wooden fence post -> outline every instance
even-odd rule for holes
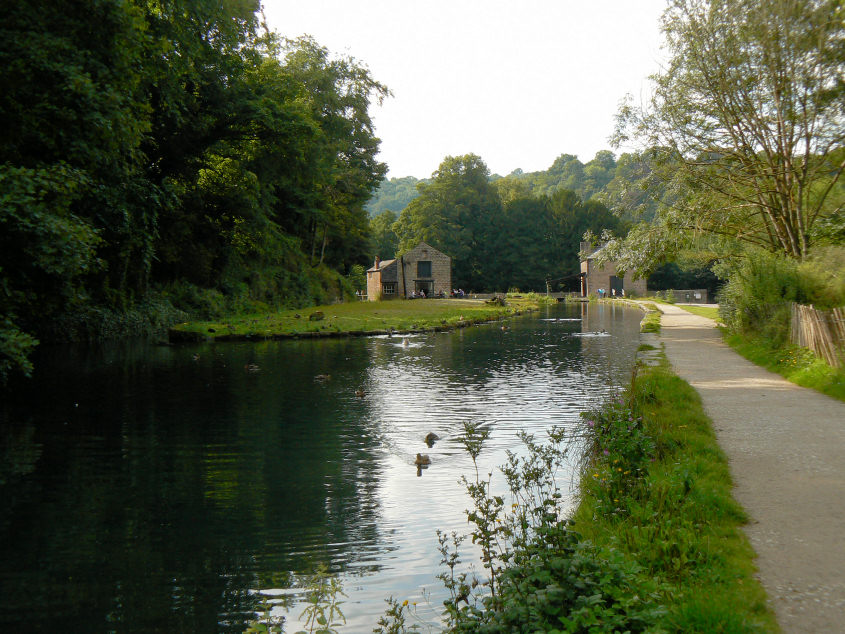
[[[845,345],[845,310],[838,308],[828,311],[822,311],[815,309],[812,305],[808,306],[799,305],[793,303],[791,307],[790,341],[799,346],[808,348],[832,367],[841,367],[843,353]]]

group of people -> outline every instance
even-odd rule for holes
[[[408,297],[410,299],[424,298],[428,297],[435,298],[445,298],[445,293],[442,291],[434,293],[436,292],[430,290],[428,294],[426,293],[425,289],[420,289],[419,291],[413,290]]]
[[[606,296],[607,292],[605,288],[597,289],[598,298],[602,299]],[[616,298],[617,292],[614,287],[611,291],[611,296]],[[625,293],[624,289],[622,289],[619,296],[625,298]]]
[[[461,289],[452,289],[450,296],[453,298],[457,297],[461,298],[465,297],[465,292]]]

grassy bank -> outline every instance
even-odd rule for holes
[[[529,295],[507,298],[504,305],[493,304],[478,300],[456,299],[397,300],[378,302],[352,302],[295,310],[237,316],[217,321],[187,322],[171,328],[170,335],[172,340],[267,338],[273,337],[324,336],[354,335],[394,331],[398,333],[459,327],[520,314],[537,308],[548,301],[544,296]]]
[[[718,307],[694,305],[679,305],[678,307],[691,313],[717,321],[720,321]]]
[[[654,298],[650,297],[646,299],[656,304],[667,304],[676,306],[691,313],[717,321],[720,321],[719,310],[717,306],[707,306],[692,304],[678,304],[674,302],[670,302],[660,298]]]
[[[646,629],[680,632],[778,632],[773,614],[767,609],[764,591],[754,577],[754,554],[740,528],[747,518],[731,495],[731,481],[726,459],[716,442],[711,423],[704,413],[698,395],[689,385],[664,367],[642,368],[633,387],[623,397],[588,416],[591,457],[581,481],[582,500],[574,517],[575,527],[581,538],[609,551],[617,551],[639,571],[630,581],[643,596],[654,596],[661,609]]]
[[[789,344],[778,348],[765,339],[748,335],[726,334],[725,341],[741,355],[752,362],[780,375],[798,385],[816,390],[834,398],[845,401],[845,369],[835,369],[816,356],[808,349]]]

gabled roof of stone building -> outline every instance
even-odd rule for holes
[[[425,250],[432,251],[441,255],[451,258],[445,253],[437,249],[429,244],[425,242],[420,242],[413,248],[408,251],[405,255],[407,255],[410,253]]]
[[[390,259],[390,260],[379,261],[378,267],[374,266],[367,270],[367,273],[381,271],[382,273],[382,281],[397,281],[397,275],[396,271],[398,267],[392,267],[392,269],[387,268],[396,263],[396,259]]]

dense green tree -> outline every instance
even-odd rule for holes
[[[535,196],[549,196],[559,189],[574,191],[582,200],[587,200],[602,192],[607,185],[616,175],[617,165],[613,153],[604,149],[597,153],[594,158],[585,165],[575,155],[565,154],[558,156],[548,170],[541,172],[525,173],[521,170],[514,170],[509,176],[495,180],[504,198],[514,198],[514,192],[509,193],[514,188],[520,188]]]
[[[588,200],[605,189],[608,184],[615,176],[617,165],[614,154],[607,150],[596,152],[594,159],[588,162],[584,168],[584,181],[582,195],[583,200]]]
[[[666,262],[656,268],[648,279],[648,289],[653,290],[684,289],[706,289],[709,293],[709,299],[713,301],[717,291],[721,286],[721,282],[712,270],[713,261],[703,266],[682,266],[677,262]]]
[[[457,157],[446,157],[432,176],[431,182],[418,184],[420,195],[403,210],[394,228],[400,240],[399,254],[412,248],[420,241],[425,241],[450,256],[453,264],[453,285],[468,289],[484,289],[490,284],[483,274],[488,255],[495,251],[496,245],[491,239],[492,218],[500,213],[501,204],[494,187],[489,180],[489,169],[478,155],[469,154]]]
[[[430,184],[420,185],[420,196],[408,205],[395,225],[400,241],[400,251],[410,249],[422,239],[453,257],[453,284],[467,289],[504,291],[514,287],[523,290],[545,290],[547,279],[554,280],[555,288],[560,281],[577,275],[579,268],[579,242],[586,231],[622,233],[625,228],[621,220],[610,212],[602,203],[592,200],[585,203],[576,192],[559,188],[550,195],[531,196],[529,185],[516,174],[490,182],[488,169],[478,156],[468,155],[461,157],[446,157]]]
[[[399,239],[394,229],[394,225],[398,219],[398,215],[394,212],[388,209],[373,217],[370,221],[371,232],[374,245],[372,256],[377,256],[383,259],[391,258],[397,254],[399,246]]]
[[[500,290],[518,289],[523,290],[544,290],[546,279],[560,276],[557,266],[559,262],[553,240],[555,229],[553,216],[546,198],[518,197],[503,204],[501,213],[493,219],[489,241],[494,245],[494,249],[485,265],[485,275],[491,289]]]
[[[318,141],[324,148],[323,181],[318,190],[318,207],[309,220],[311,260],[319,256],[319,261],[324,262],[329,247],[328,261],[335,264],[350,263],[365,258],[368,220],[364,206],[386,172],[386,165],[376,160],[379,141],[374,135],[368,108],[372,99],[381,100],[389,94],[388,88],[373,79],[368,70],[351,58],[331,58],[327,49],[319,46],[311,38],[305,37],[286,43],[285,70],[303,85],[308,96],[312,114],[320,129]]]
[[[586,233],[624,236],[625,224],[599,201],[591,200],[583,203],[575,193],[567,190],[559,190],[550,197],[547,203],[553,218],[554,228],[553,239],[559,276],[564,277],[580,271],[580,242]]]
[[[4,326],[0,341],[0,380],[11,367],[29,368],[25,355],[36,342],[31,335],[39,323],[50,322],[63,307],[86,303],[91,292],[111,300],[144,286],[152,251],[154,219],[144,203],[150,189],[139,170],[141,137],[149,130],[148,109],[140,97],[141,74],[135,62],[144,44],[141,12],[128,3],[103,1],[66,4],[57,2],[15,3],[5,5],[0,26],[0,118],[3,122],[0,143],[0,318]]]
[[[250,302],[307,302],[322,299],[322,288],[342,283],[342,273],[369,257],[370,227],[364,206],[387,169],[376,158],[378,144],[367,109],[388,93],[355,59],[333,56],[309,38],[285,42],[272,33],[258,34],[257,0],[199,0],[187,4],[178,0],[81,0],[71,3],[41,0],[7,6],[0,24],[0,116],[4,120],[0,148],[0,376],[15,367],[27,369],[26,355],[39,337],[95,310],[117,314],[144,303],[158,289],[193,309],[199,296],[223,296],[218,308]]]

